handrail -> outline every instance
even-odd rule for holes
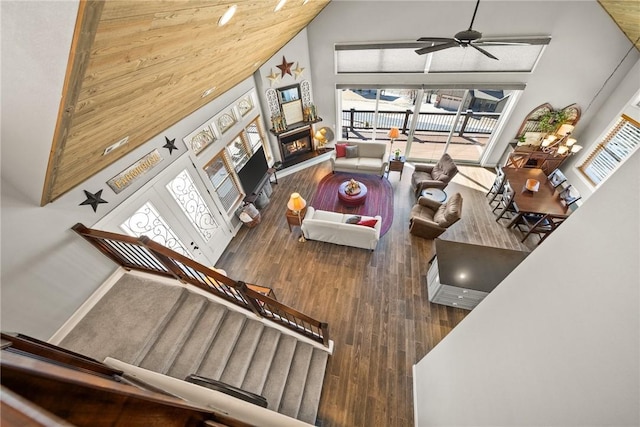
[[[455,123],[455,130],[461,137],[464,133],[491,134],[495,129],[501,114],[496,113],[466,111],[459,114],[463,119],[456,122],[457,112],[419,112],[415,131],[448,132]],[[378,110],[376,129],[386,130],[396,126],[403,134],[407,133],[414,111],[409,109],[404,111]],[[351,130],[358,129],[372,129],[375,117],[375,112],[371,110],[357,110],[353,108],[348,110],[342,110],[342,126]]]
[[[90,229],[79,223],[72,227],[73,230],[115,262],[126,269],[142,271],[162,276],[174,278],[184,283],[188,283],[245,309],[253,311],[257,315],[294,331],[325,346],[329,347],[328,325],[301,313],[275,300],[274,292],[264,292],[260,289],[270,289],[234,280],[183,255],[161,245],[145,236],[137,238],[110,232]]]

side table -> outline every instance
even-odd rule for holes
[[[420,194],[420,196],[425,197],[440,203],[444,203],[447,199],[447,195],[445,191],[437,188],[428,188],[423,190]]]
[[[396,171],[400,172],[400,178],[401,180],[402,176],[404,165],[406,160],[405,156],[400,156],[399,160],[393,155],[389,158],[389,162],[387,172],[387,178],[389,175],[390,171]]]
[[[301,219],[303,219],[306,213],[307,209],[306,207],[301,210],[299,215],[295,212],[289,209],[287,209],[286,214],[286,218],[290,232],[292,231],[292,226],[301,226]]]

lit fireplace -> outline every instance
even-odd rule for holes
[[[279,135],[280,149],[282,156],[282,161],[286,163],[296,157],[313,151],[310,128],[309,125],[295,130]]]

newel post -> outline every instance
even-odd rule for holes
[[[237,284],[236,289],[242,296],[245,301],[246,301],[253,312],[260,317],[262,317],[262,309],[256,300],[256,299],[247,295],[247,290],[248,288],[245,282],[241,281],[237,281],[236,284]]]

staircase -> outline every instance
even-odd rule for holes
[[[108,357],[180,379],[195,374],[222,382],[265,397],[268,403],[267,408],[310,424],[315,423],[326,366],[329,354],[326,350],[267,325],[256,318],[213,301],[183,287],[168,285],[140,275],[124,274],[61,342],[60,346],[102,361]]]

